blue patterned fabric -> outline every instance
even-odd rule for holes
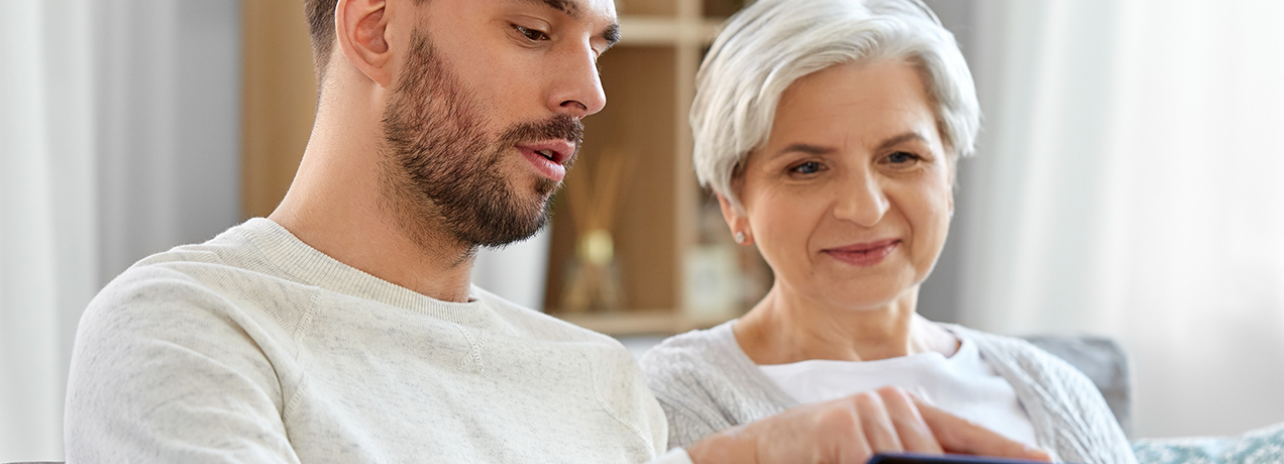
[[[1236,437],[1212,438],[1192,438],[1139,440],[1133,443],[1133,449],[1140,464],[1277,464],[1284,463],[1284,422],[1252,431]]]

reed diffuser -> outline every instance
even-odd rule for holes
[[[613,225],[618,208],[620,192],[625,190],[627,179],[624,175],[635,161],[614,151],[608,151],[601,154],[585,173],[589,175],[567,182],[565,188],[566,198],[577,237],[574,257],[568,269],[561,306],[564,311],[575,313],[620,309],[623,300],[619,268],[616,262],[613,232]]]

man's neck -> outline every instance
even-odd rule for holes
[[[269,218],[310,246],[343,263],[386,281],[438,300],[457,302],[467,301],[475,247],[462,244],[446,231],[421,230],[412,237],[396,219],[398,212],[393,203],[385,200],[388,191],[381,178],[381,152],[373,135],[381,133],[378,126],[364,127],[354,122],[360,115],[336,115],[346,121],[329,121],[324,112],[318,115],[318,120],[298,172],[285,198]]]

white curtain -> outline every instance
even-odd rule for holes
[[[0,461],[62,458],[62,407],[71,342],[79,315],[97,288],[94,193],[95,183],[93,156],[91,28],[91,0],[0,1]]]
[[[62,408],[70,352],[80,314],[100,287],[139,258],[180,244],[204,241],[239,221],[240,3],[236,0],[0,0],[0,462],[62,459]]]
[[[1184,0],[1127,1],[1088,0],[1035,2],[979,1],[973,66],[987,119],[977,158],[964,163],[961,212],[968,217],[959,245],[963,254],[961,321],[967,325],[1002,333],[1099,333],[1117,337],[1132,356],[1136,436],[1233,434],[1284,420],[1284,270],[1284,80],[1284,2],[1248,0],[1216,2]]]

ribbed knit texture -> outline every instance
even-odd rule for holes
[[[732,321],[708,330],[691,332],[669,339],[646,353],[641,362],[651,387],[669,419],[670,446],[686,446],[711,433],[773,415],[798,405],[797,401],[778,387],[741,349],[735,338]],[[1126,438],[1100,393],[1085,376],[1063,361],[1021,340],[984,333],[953,325],[945,326],[954,333],[975,343],[982,358],[1012,384],[1020,403],[1032,421],[1039,446],[1051,452],[1059,462],[1114,464],[1136,464]]]
[[[666,421],[629,352],[613,339],[512,304],[474,286],[466,303],[443,302],[423,296],[345,265],[310,247],[268,219],[253,219],[201,245],[183,246],[142,260],[113,281],[92,301],[79,326],[68,389],[65,436],[68,463],[360,463],[557,462],[640,463],[655,458],[666,449]],[[684,453],[673,453],[669,462],[689,462]]]

